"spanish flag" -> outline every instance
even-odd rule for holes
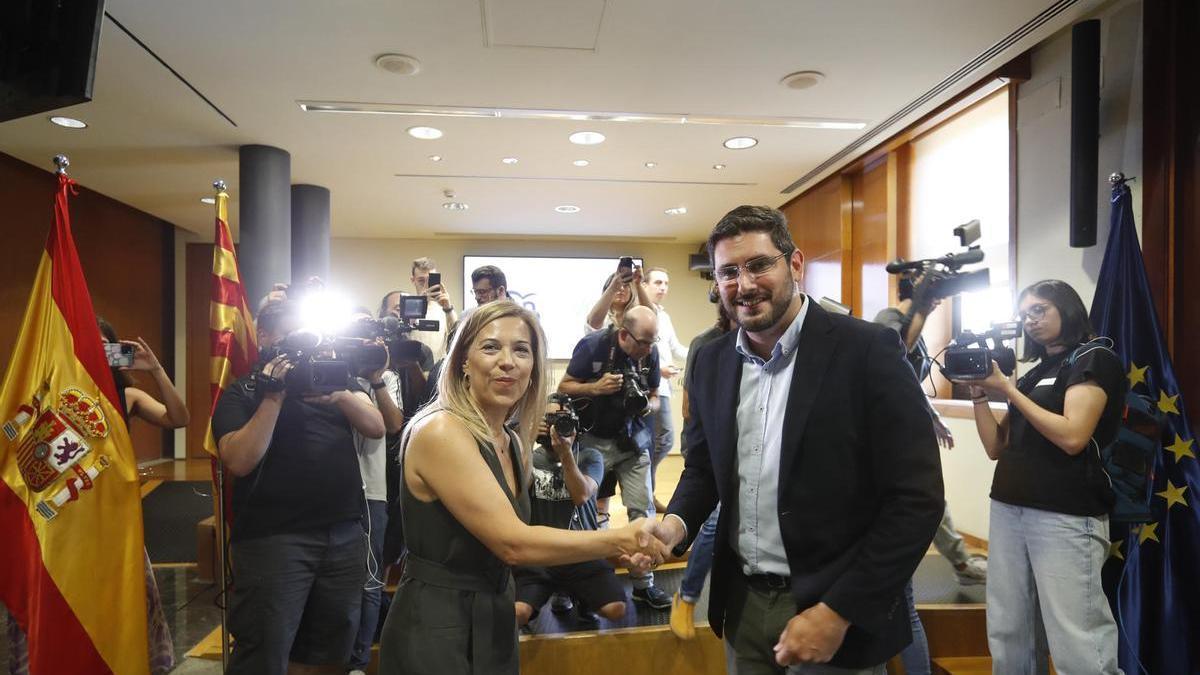
[[[55,203],[55,218],[0,394],[0,417],[3,421],[0,453],[0,597],[27,637],[32,675],[148,674],[147,617],[142,515],[136,461],[88,292],[71,233],[67,201],[75,183],[61,172]]]
[[[223,190],[223,184],[218,183],[218,193],[216,197],[216,217],[213,254],[212,297],[210,304],[210,391],[211,395],[210,418],[220,395],[231,383],[250,372],[258,359],[255,328],[241,281],[235,250],[228,224],[227,211],[228,194]],[[216,457],[217,448],[211,433],[211,424],[206,424],[205,449]]]

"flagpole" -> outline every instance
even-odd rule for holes
[[[221,654],[222,673],[226,672],[229,653],[229,637],[227,619],[229,597],[226,593],[227,586],[226,545],[225,501],[224,470],[223,462],[218,457],[215,474],[217,495],[217,539],[219,578],[219,584],[218,597],[224,597],[220,604]],[[213,187],[217,195],[225,191],[227,186],[224,181],[219,179],[213,182]]]
[[[57,167],[55,173],[58,175],[65,175],[67,168],[70,164],[69,159],[66,155],[55,155],[53,159],[54,163]]]

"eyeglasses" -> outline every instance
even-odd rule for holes
[[[659,342],[660,338],[656,335],[652,338],[648,340],[644,340],[637,337],[627,330],[626,329],[626,334],[634,341],[639,344],[646,347],[650,347]]]
[[[480,288],[478,289],[473,289],[473,294],[476,299],[494,297],[498,289],[490,288]]]
[[[761,277],[771,270],[780,259],[790,255],[790,253],[782,253],[776,256],[755,258],[741,265],[726,265],[715,269],[715,275],[721,284],[735,282],[739,279],[741,271],[744,270],[753,278]]]
[[[1037,321],[1043,318],[1051,306],[1051,305],[1043,303],[1030,306],[1028,310],[1019,313],[1018,316],[1019,320],[1023,323],[1030,319]]]

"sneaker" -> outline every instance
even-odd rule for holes
[[[987,559],[982,556],[972,556],[964,563],[962,568],[955,568],[955,573],[959,584],[965,586],[986,584],[987,578]]]
[[[666,610],[672,608],[672,599],[667,593],[654,586],[650,586],[643,589],[634,589],[632,592],[632,597],[634,601],[646,604],[650,607],[657,610]]]
[[[550,599],[550,605],[551,611],[555,614],[563,614],[569,612],[574,608],[574,604],[570,595],[563,593],[554,593]]]
[[[681,640],[691,640],[695,638],[694,614],[695,603],[684,600],[678,592],[673,598],[669,623],[672,633]]]
[[[347,675],[366,675],[365,671],[360,669],[356,669],[348,671]]]

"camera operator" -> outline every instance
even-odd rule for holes
[[[621,325],[586,335],[576,346],[558,390],[574,398],[586,398],[590,400],[580,411],[585,432],[579,441],[583,447],[597,449],[604,458],[605,468],[617,477],[630,520],[654,515],[654,509],[650,484],[650,452],[652,441],[649,423],[659,404],[657,393],[661,377],[657,352],[654,348],[657,341],[657,317],[651,308],[634,307],[625,312]],[[642,576],[631,575],[634,600],[658,609],[669,609],[671,597],[653,585],[653,573]]]
[[[365,499],[364,507],[370,556],[367,562],[368,578],[362,592],[362,603],[357,634],[348,664],[351,675],[365,672],[370,661],[372,645],[380,617],[381,597],[388,566],[383,557],[384,536],[388,526],[388,503],[386,438],[371,438],[354,429],[353,437],[358,459]],[[398,434],[403,429],[404,417],[399,376],[390,369],[390,358],[377,369],[363,371],[355,374],[358,385],[369,393],[370,398],[380,412],[388,435]],[[357,308],[352,320],[371,320],[370,312],[365,308]],[[383,338],[377,338],[377,342],[386,349]]]
[[[213,413],[212,428],[220,459],[234,476],[231,554],[234,582],[228,624],[235,640],[228,673],[279,674],[289,671],[289,661],[337,673],[349,660],[359,616],[365,567],[362,516],[363,493],[352,430],[370,438],[382,438],[386,430],[383,418],[366,393],[349,381],[347,389],[321,395],[298,395],[287,390],[287,374],[294,368],[293,354],[272,355],[298,324],[298,314],[293,302],[270,303],[257,316],[258,342],[263,347],[257,372],[240,379],[223,392]]]
[[[931,361],[924,339],[921,333],[928,317],[943,301],[932,293],[930,280],[918,272],[905,274],[898,279],[897,305],[880,311],[873,321],[896,330],[905,345],[907,359],[919,383],[928,378]],[[987,567],[985,558],[970,555],[961,536],[954,527],[947,504],[933,542],[936,549],[954,568],[958,582],[962,585],[986,584]],[[900,654],[906,672],[915,675],[931,672],[928,641],[916,608],[911,579],[904,592],[914,640]],[[953,436],[933,407],[926,402],[940,446],[949,450],[953,448]]]
[[[596,493],[604,472],[604,460],[595,448],[578,446],[575,442],[577,421],[569,405],[564,405],[565,396],[555,393],[546,407],[547,418],[564,417],[571,433],[566,436],[559,435],[559,424],[544,419],[539,429],[538,444],[532,455],[531,507],[529,524],[571,530],[599,530],[596,503]],[[600,559],[576,564],[546,567],[514,567],[516,586],[515,610],[518,626],[525,626],[534,619],[554,592],[566,592],[579,600],[579,618],[589,622],[596,620],[593,611],[610,620],[619,620],[626,614],[625,593],[609,561]]]
[[[1125,370],[1106,338],[1097,340],[1084,305],[1075,290],[1060,280],[1045,280],[1025,288],[1018,297],[1019,315],[1024,327],[1024,360],[1039,362],[1014,385],[994,360],[986,378],[958,381],[971,386],[977,430],[988,457],[997,462],[992,486],[989,539],[990,564],[987,597],[988,638],[995,673],[1028,672],[1032,666],[1044,671],[1046,643],[1057,672],[1116,673],[1118,632],[1101,584],[1101,569],[1109,553],[1108,513],[1115,497],[1100,458],[1100,449],[1114,442],[1120,426],[1125,397]],[[1008,412],[998,422],[989,404],[989,395],[1008,400]]]
[[[444,284],[435,262],[431,258],[423,257],[413,260],[411,268],[411,281],[417,294],[423,294],[430,299],[425,319],[439,321],[438,331],[423,331],[414,333],[412,339],[425,344],[433,354],[432,361],[436,362],[446,355],[446,333],[458,320],[458,316],[445,289]],[[431,284],[431,275],[437,283]],[[430,369],[424,368],[426,372]]]

